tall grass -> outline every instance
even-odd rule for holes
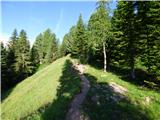
[[[53,102],[58,97],[57,94],[57,90],[60,85],[60,81],[59,80],[60,78],[63,74],[63,69],[65,62],[68,58],[69,57],[65,57],[55,61],[55,62],[42,69],[36,73],[32,76],[26,79],[20,83],[14,88],[12,90],[6,99],[2,102],[1,107],[2,108],[1,117],[4,120],[10,120],[19,119],[24,117],[32,113],[37,110],[41,107]]]

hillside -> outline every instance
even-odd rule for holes
[[[52,119],[54,115],[55,120],[57,116],[57,118],[59,118],[63,119],[63,118],[65,114],[63,113],[67,111],[68,104],[75,93],[79,92],[79,78],[70,72],[70,68],[71,62],[68,61],[69,57],[64,57],[62,58],[57,60],[51,64],[37,72],[37,73],[26,79],[20,83],[15,87],[12,90],[8,96],[2,103],[2,112],[1,116],[3,120],[11,120],[23,118],[24,119]]]
[[[54,62],[36,73],[32,76],[26,79],[22,82],[17,85],[11,92],[7,98],[3,101],[2,106],[2,119],[12,120],[16,119],[31,120],[52,120],[50,119],[59,120],[64,120],[67,114],[69,107],[74,96],[78,96],[80,92],[80,79],[79,75],[75,72],[73,67],[71,67],[73,61],[75,67],[78,61],[67,56],[59,59]],[[80,111],[83,111],[81,115],[87,116],[93,120],[119,119],[121,120],[125,119],[138,120],[148,119],[150,120],[155,119],[159,119],[160,104],[160,96],[158,92],[136,84],[130,81],[128,81],[121,76],[113,72],[103,72],[103,70],[90,65],[84,65],[84,74],[83,74],[90,83],[90,88],[84,101],[77,99],[77,102],[82,101],[82,107],[80,107]]]
[[[127,120],[125,119],[134,120],[158,120],[160,115],[160,96],[159,91],[155,91],[151,89],[149,89],[141,85],[137,85],[133,80],[131,81],[113,72],[108,72],[104,73],[102,69],[96,68],[93,66],[87,65],[86,67],[85,76],[90,80],[91,86],[91,87],[86,100],[84,101],[83,108],[85,111],[85,113],[89,115],[91,120],[107,120],[105,119],[114,120]]]
[[[19,1],[15,2],[2,0],[2,16],[3,22],[2,37],[0,37],[1,50],[1,112],[0,119],[5,120],[160,120],[160,13],[160,3],[158,0],[141,2],[136,0],[129,1],[119,0],[95,0],[87,2],[83,0],[63,1],[56,1],[54,0],[41,2],[41,1],[34,2],[25,0],[26,2]]]

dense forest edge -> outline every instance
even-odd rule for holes
[[[22,29],[18,34],[17,29],[15,29],[12,34],[8,43],[5,45],[1,41],[1,67],[2,111],[1,118],[12,119],[43,119],[48,120],[53,119],[64,120],[68,109],[68,105],[76,94],[80,92],[80,80],[79,76],[72,67],[73,65],[72,61],[76,61],[76,64],[82,64],[86,67],[84,75],[90,80],[91,86],[87,97],[82,106],[83,112],[93,120],[104,120],[109,116],[110,119],[125,119],[129,118],[139,120],[147,119],[145,120],[158,119],[160,111],[159,107],[160,103],[160,98],[159,94],[160,90],[160,17],[159,13],[160,9],[160,1],[117,1],[117,7],[113,12],[112,17],[110,14],[109,1],[98,1],[95,10],[91,15],[87,23],[84,23],[82,15],[80,14],[76,25],[72,26],[68,32],[64,36],[62,44],[53,32],[48,28],[37,36],[32,46],[28,40],[26,31]],[[112,81],[126,88],[128,92],[125,98],[117,102],[113,101],[113,96],[119,96],[107,87]],[[95,94],[98,96],[95,101],[92,99]],[[145,99],[149,99],[149,103],[146,103]],[[110,106],[111,109],[105,108],[105,106]],[[38,98],[40,100],[33,105]],[[15,106],[16,110],[11,107]],[[25,107],[21,107],[23,103]],[[31,107],[27,106],[34,105]],[[44,95],[42,99],[42,94]]]

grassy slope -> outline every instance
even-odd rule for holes
[[[64,91],[59,89],[61,88],[65,90],[67,91],[65,88],[62,88],[63,87],[62,82],[63,84],[62,78],[68,74],[67,70],[66,70],[68,66],[72,64],[68,62],[66,63],[68,57],[64,57],[64,58],[59,59],[53,63],[42,69],[32,76],[26,79],[22,82],[17,85],[12,91],[9,96],[5,99],[1,105],[2,109],[2,113],[1,115],[2,119],[7,120],[19,119],[31,114],[36,111],[43,106],[47,105],[49,104],[53,104],[54,100],[56,103],[56,99],[59,99],[60,93],[59,94],[60,90],[63,95]],[[79,84],[78,79],[80,78],[75,78],[77,84],[73,85],[69,85],[72,91],[68,91],[70,96],[69,98],[71,99],[73,95],[79,91],[79,87],[77,87]],[[50,114],[46,112],[48,108],[49,110],[51,106],[51,105],[50,105],[44,109],[43,110],[43,115],[39,114],[38,113],[39,119],[48,119],[48,115]],[[76,76],[69,75],[72,76],[67,79],[68,81],[74,78]],[[61,111],[57,109],[58,112],[65,111],[66,108],[63,108]],[[54,103],[57,108],[59,103],[57,101],[57,105]],[[68,85],[70,82],[65,81]],[[52,105],[52,109],[54,110],[53,105]],[[32,119],[32,116],[28,118]],[[69,102],[68,100],[66,103]]]
[[[101,70],[96,69],[88,65],[87,64],[86,76],[90,79],[92,86],[91,90],[92,89],[94,85],[106,85],[110,82],[114,82],[128,89],[127,97],[127,101],[123,100],[117,103],[115,103],[111,100],[106,99],[106,97],[108,97],[112,94],[112,95],[116,93],[110,93],[103,92],[103,88],[98,91],[94,92],[90,90],[87,98],[83,106],[85,110],[91,117],[92,120],[105,120],[110,119],[108,120],[115,119],[120,119],[118,120],[125,119],[137,120],[150,119],[155,119],[155,120],[159,119],[160,113],[160,95],[158,92],[149,90],[125,81],[116,75],[112,73],[105,73]],[[95,95],[95,94],[99,94],[100,98],[100,105],[98,105],[91,100],[91,97]],[[145,97],[150,97],[151,99],[149,105],[145,105]]]

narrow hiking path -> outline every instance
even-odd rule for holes
[[[84,120],[84,117],[83,119],[81,113],[82,111],[80,109],[82,104],[85,99],[90,87],[90,84],[86,77],[83,75],[84,71],[84,66],[81,64],[78,65],[77,63],[75,66],[74,64],[74,68],[79,71],[79,73],[81,81],[81,92],[75,96],[70,105],[70,107],[66,116],[66,120]],[[86,117],[85,120],[87,119]]]

